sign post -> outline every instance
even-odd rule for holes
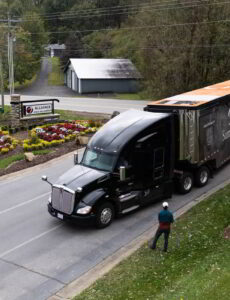
[[[0,77],[1,85],[0,83],[1,91],[1,99],[0,112],[4,112],[4,78],[3,73],[2,60],[2,56],[0,53]]]

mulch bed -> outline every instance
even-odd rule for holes
[[[79,145],[77,145],[75,140],[73,141],[67,142],[64,144],[60,145],[57,147],[47,148],[50,150],[52,150],[52,152],[44,155],[36,155],[35,159],[31,162],[26,161],[25,159],[17,162],[15,162],[6,168],[4,169],[0,169],[0,176],[6,175],[14,172],[18,171],[37,165],[48,161],[52,159],[56,158],[73,151],[79,148]],[[8,157],[16,154],[23,153],[23,151],[22,147],[18,146],[17,148],[10,152],[6,154],[0,156],[0,159]],[[27,138],[26,134],[21,132],[16,135],[14,135],[15,138],[19,138],[19,136],[24,139]]]
[[[56,158],[73,151],[83,146],[81,146],[76,144],[76,143],[75,139],[74,141],[67,142],[56,147],[49,148],[47,149],[52,150],[52,152],[44,155],[36,155],[35,159],[31,162],[26,161],[25,159],[17,162],[12,163],[11,165],[4,169],[0,169],[0,176],[6,175],[21,170],[44,163],[52,159]],[[81,112],[74,112],[75,114],[79,116],[80,115],[89,119],[95,119],[95,120],[99,119],[102,123],[106,123],[110,117],[110,115],[105,114]],[[11,134],[11,136],[17,139],[22,141],[28,138],[28,131],[20,131],[14,134]],[[23,147],[19,146],[17,148],[12,151],[6,154],[2,155],[0,155],[0,159],[8,157],[16,154],[23,153],[24,153],[22,148]]]

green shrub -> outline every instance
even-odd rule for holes
[[[51,143],[52,146],[54,146],[58,145],[58,140],[52,140]]]
[[[2,148],[1,150],[1,154],[5,154],[9,152],[9,148]]]

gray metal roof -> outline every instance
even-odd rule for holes
[[[51,49],[56,50],[65,50],[66,48],[65,44],[50,44],[44,48],[47,50],[53,50]]]
[[[141,75],[140,74],[132,63],[129,59],[86,59],[70,59],[70,63],[78,78],[83,79],[140,79]]]

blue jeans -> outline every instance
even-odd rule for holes
[[[160,236],[164,233],[164,251],[166,252],[168,248],[168,242],[170,231],[170,229],[162,229],[158,228],[155,235],[153,243],[151,248],[154,249],[156,248],[156,245],[158,240]]]

